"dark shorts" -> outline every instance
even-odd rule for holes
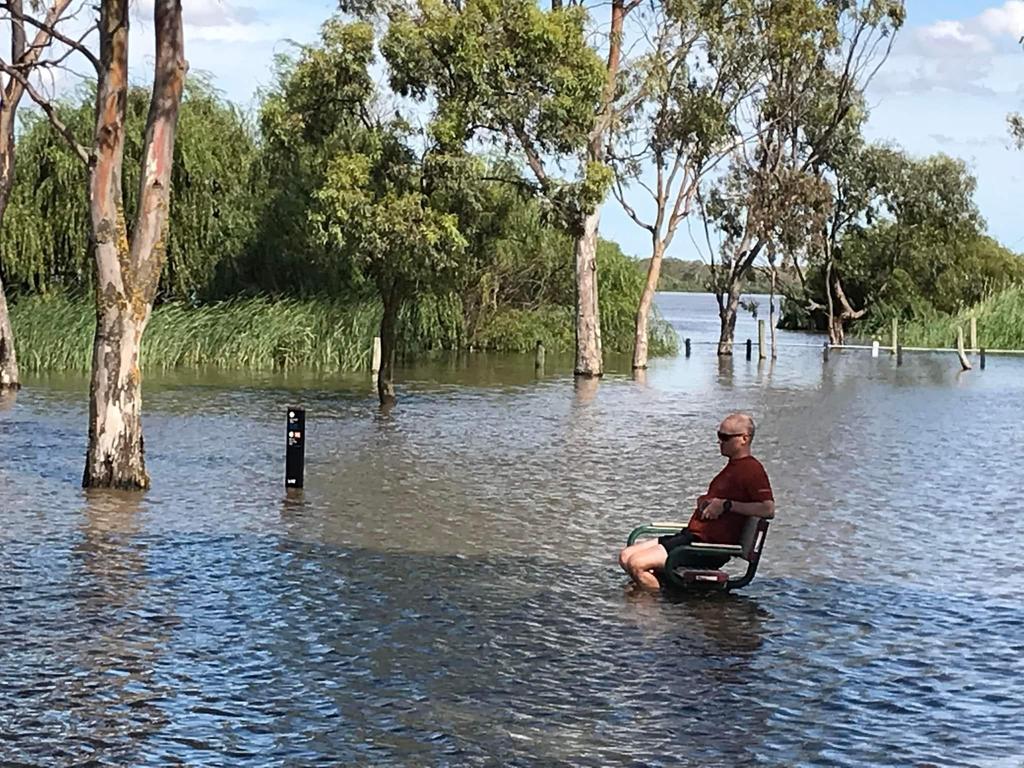
[[[678,562],[679,565],[696,568],[713,570],[721,568],[731,558],[727,556],[715,555],[707,555],[699,553],[685,553]],[[701,540],[689,531],[684,529],[680,533],[658,537],[658,542],[669,554],[675,548]]]

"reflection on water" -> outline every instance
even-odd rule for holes
[[[712,345],[695,344],[692,358],[655,360],[642,380],[632,379],[628,358],[611,358],[605,380],[572,382],[572,358],[549,355],[539,378],[531,356],[461,356],[404,369],[398,409],[381,415],[367,378],[300,375],[151,374],[146,381],[146,445],[155,488],[144,497],[80,492],[86,413],[83,380],[56,377],[32,381],[0,416],[0,677],[0,763],[37,765],[767,765],[1020,766],[1024,761],[1024,611],[1021,607],[1024,481],[1008,453],[1024,439],[1024,365],[993,358],[987,371],[958,375],[955,356],[908,356],[902,369],[890,358],[844,352],[824,365],[814,339],[784,333],[778,361],[717,360]],[[639,521],[682,516],[721,463],[713,437],[721,414],[742,407],[760,418],[756,450],[771,472],[780,506],[756,581],[740,595],[667,597],[629,591],[613,559],[628,530]],[[284,412],[293,403],[307,407],[307,488],[291,495],[283,490]],[[699,297],[661,296],[662,310],[683,336],[713,341],[718,327]]]

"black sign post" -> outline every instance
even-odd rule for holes
[[[305,410],[301,408],[289,408],[287,420],[286,465],[286,489],[303,489],[304,473]]]

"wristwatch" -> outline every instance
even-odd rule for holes
[[[723,503],[723,513],[730,513],[732,510],[733,503],[731,499],[726,499]]]

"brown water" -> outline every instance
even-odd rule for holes
[[[83,493],[78,487],[85,448],[85,380],[35,379],[0,414],[0,765],[23,765],[781,766],[1024,766],[1024,508],[1019,446],[1024,442],[1024,364],[990,358],[988,370],[959,374],[954,355],[870,359],[867,352],[834,353],[827,365],[816,348],[786,347],[775,364],[715,359],[712,346],[696,345],[692,357],[656,361],[642,384],[613,371],[600,384],[574,386],[566,359],[554,359],[538,380],[530,356],[478,356],[405,368],[398,409],[383,417],[364,378],[149,374],[145,386],[147,456],[155,488],[143,497]],[[642,521],[681,516],[721,463],[713,435],[721,414],[742,407],[760,418],[756,448],[773,478],[779,509],[757,580],[739,595],[689,598],[631,594],[613,560],[630,527]],[[291,403],[307,407],[307,490],[294,499],[283,493],[284,409]],[[662,294],[658,303],[683,336],[710,342],[716,332],[709,298]],[[738,337],[754,336],[751,318],[742,318]],[[790,333],[782,341],[818,343]]]

